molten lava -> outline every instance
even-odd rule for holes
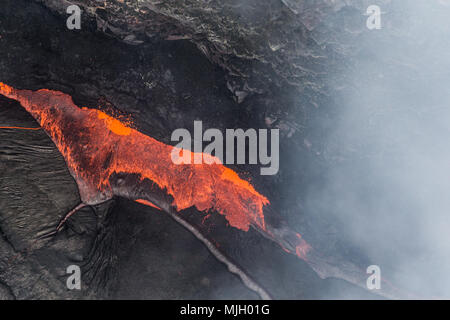
[[[0,126],[0,129],[12,129],[25,130],[29,130],[36,131],[34,130],[39,130],[42,128],[32,128],[24,127],[8,126]]]
[[[172,162],[171,153],[174,148],[143,134],[101,111],[94,109],[80,108],[74,104],[71,97],[63,93],[44,89],[35,92],[28,90],[17,90],[0,82],[0,94],[16,100],[32,115],[51,138],[63,156],[71,174],[77,182],[83,203],[93,205],[110,199],[115,195],[111,180],[111,176],[119,174],[136,174],[141,181],[148,179],[173,198],[172,206],[178,211],[194,206],[200,211],[216,211],[224,216],[231,226],[247,231],[251,225],[273,237],[264,220],[263,208],[269,204],[269,200],[258,192],[250,183],[240,178],[236,172],[219,163],[207,164],[185,164],[177,165]],[[304,259],[310,247],[298,234],[298,241],[288,251],[295,253]],[[156,204],[136,195],[133,200],[158,208]],[[208,154],[201,154],[202,157],[214,157]],[[196,155],[190,152],[192,158]]]
[[[149,206],[155,208],[159,210],[161,210],[161,208],[160,208],[151,202],[147,200],[142,199],[139,199],[135,200],[135,201],[144,205]]]
[[[176,165],[172,163],[170,155],[173,148],[124,125],[119,121],[98,110],[85,108],[81,109],[74,105],[70,97],[61,93],[47,90],[40,90],[36,92],[15,90],[1,83],[1,93],[11,98],[17,99],[39,122],[42,127],[50,136],[64,157],[70,170],[77,182],[81,180],[80,187],[83,203],[97,203],[99,191],[105,194],[111,194],[110,178],[113,173],[135,173],[140,175],[141,179],[149,179],[174,197],[173,205],[179,210],[194,206],[201,211],[213,209],[224,215],[232,226],[246,230],[252,222],[264,228],[263,206],[269,203],[267,199],[254,190],[250,184],[240,179],[235,172],[221,165],[214,164],[188,165]],[[95,186],[95,190],[91,190],[90,186]]]

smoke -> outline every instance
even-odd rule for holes
[[[348,63],[352,65],[346,71],[331,75],[330,80],[343,81],[342,89],[333,92],[334,108],[330,113],[331,125],[324,127],[317,119],[317,130],[327,130],[322,152],[325,160],[324,181],[310,186],[305,201],[306,211],[319,212],[331,221],[336,221],[341,238],[364,253],[372,263],[381,266],[381,276],[415,293],[421,298],[450,297],[450,232],[450,18],[450,9],[446,1],[411,0],[399,1],[387,7],[381,6],[382,16],[382,29],[366,31],[352,43],[359,52]]]

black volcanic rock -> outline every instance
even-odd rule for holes
[[[138,45],[150,39],[178,40],[183,39],[191,41],[212,62],[224,68],[227,72],[227,85],[239,103],[250,93],[270,92],[273,86],[279,87],[288,85],[296,87],[299,92],[307,94],[312,104],[320,102],[313,96],[325,94],[322,83],[324,75],[339,62],[336,58],[345,51],[347,55],[350,48],[348,43],[342,42],[343,36],[352,39],[357,35],[366,31],[363,14],[371,2],[364,0],[347,1],[341,0],[317,0],[313,1],[293,0],[249,0],[179,1],[175,0],[165,1],[147,0],[141,1],[117,0],[100,2],[92,0],[64,1],[56,0],[36,0],[64,16],[66,9],[70,4],[78,4],[83,10],[83,24],[96,24],[98,30],[114,36],[126,43]],[[330,24],[345,11],[346,19],[353,19],[354,23]],[[387,6],[390,0],[376,2]]]

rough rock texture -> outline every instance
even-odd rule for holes
[[[93,239],[87,234],[83,237],[75,235],[64,247],[58,239],[47,246],[44,240],[40,241],[35,239],[44,233],[52,230],[56,221],[60,219],[62,214],[77,203],[77,188],[69,174],[62,157],[43,131],[27,131],[1,130],[1,138],[0,187],[2,196],[0,200],[1,230],[2,239],[0,252],[1,256],[0,279],[2,284],[9,289],[10,295],[17,299],[58,298],[69,298],[64,282],[58,279],[66,273],[61,260],[65,260],[67,267],[71,261],[78,261],[88,254]],[[2,121],[21,126],[37,127],[35,121],[15,103],[7,101],[4,97],[0,99]],[[44,257],[58,253],[52,261]],[[54,177],[58,177],[56,185]],[[41,252],[37,256],[34,252]]]
[[[260,93],[270,91],[272,86],[277,87],[291,85],[297,88],[311,104],[320,104],[321,95],[325,94],[323,78],[339,61],[338,56],[353,49],[342,41],[338,46],[333,46],[337,40],[342,40],[342,34],[353,37],[366,31],[362,13],[374,1],[360,0],[353,1],[337,0],[320,0],[314,1],[292,0],[229,0],[225,1],[213,0],[166,1],[148,0],[135,1],[121,0],[105,1],[85,0],[79,1],[37,0],[62,15],[70,4],[77,4],[84,9],[84,22],[94,20],[99,30],[112,35],[127,43],[138,45],[150,39],[158,39],[173,40],[186,39],[194,43],[209,60],[227,70],[227,86],[234,93],[236,101],[241,102],[251,92]],[[343,12],[350,12],[355,22],[349,25],[330,25],[328,19],[333,20]],[[391,0],[383,0],[376,3],[386,5]]]

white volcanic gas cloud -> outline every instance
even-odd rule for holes
[[[331,218],[339,221],[339,231],[348,236],[348,241],[367,255],[373,263],[381,267],[382,274],[427,298],[443,296],[450,298],[450,176],[450,9],[444,1],[409,0],[399,2],[388,8],[382,8],[382,29],[369,31],[361,37],[361,42],[353,44],[361,51],[351,63],[351,71],[333,76],[342,79],[344,88],[334,94],[336,106],[324,149],[327,155],[334,155],[328,159],[325,182],[319,186],[312,186],[307,198],[307,208],[311,210],[319,208]]]

